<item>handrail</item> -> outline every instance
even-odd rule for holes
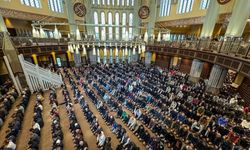
[[[197,50],[214,52],[217,53],[221,53],[233,56],[245,58],[250,58],[250,52],[249,54],[250,48],[250,43],[248,42],[243,41],[237,38],[235,39],[228,39],[225,41],[219,41],[208,39],[188,40],[167,41],[163,41],[159,42],[155,41],[149,41],[148,45],[146,46],[159,46],[176,48],[189,49]]]
[[[63,83],[62,80],[61,76],[55,73],[54,73],[47,69],[42,68],[37,65],[35,65],[25,60],[24,59],[22,55],[18,55],[19,59],[28,85],[32,92],[40,90],[40,89],[45,90],[46,90],[52,87],[58,87]]]

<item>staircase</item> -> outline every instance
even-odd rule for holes
[[[61,75],[59,75],[50,71],[49,69],[45,69],[31,63],[25,60],[22,54],[21,53],[18,57],[22,67],[27,83],[31,91],[32,92],[37,91],[41,89],[43,90],[47,90],[52,87],[58,87],[63,83]]]

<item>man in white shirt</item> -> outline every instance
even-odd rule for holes
[[[14,150],[16,149],[16,144],[11,140],[9,140],[9,142],[7,146],[6,147],[7,149]]]
[[[106,137],[105,136],[102,130],[98,135],[97,138],[97,143],[98,147],[102,147],[104,145]]]

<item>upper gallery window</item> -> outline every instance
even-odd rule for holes
[[[39,8],[41,8],[41,4],[40,0],[21,0],[21,3],[28,6]]]
[[[171,1],[173,0],[161,0],[160,7],[160,16],[169,16],[171,7]]]
[[[56,12],[63,13],[63,5],[62,0],[48,0],[49,7],[52,11]]]
[[[209,5],[210,1],[211,0],[201,0],[200,7],[200,9],[207,9]]]
[[[183,13],[187,13],[192,11],[192,7],[194,2],[194,0],[179,0],[178,3],[178,8],[177,13],[182,14]]]

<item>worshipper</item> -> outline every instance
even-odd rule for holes
[[[103,131],[100,131],[97,136],[97,146],[100,148],[104,146],[106,138]]]

